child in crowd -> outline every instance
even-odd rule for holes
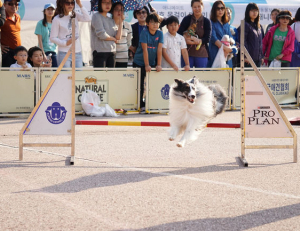
[[[75,18],[75,49],[76,57],[75,64],[76,68],[80,68],[83,66],[82,53],[81,45],[79,37],[79,21],[83,22],[87,22],[91,21],[88,11],[84,8],[80,0],[76,0],[76,4],[80,7],[80,12],[75,12],[75,0],[57,0],[56,5],[56,9],[55,16],[52,22],[50,37],[50,41],[58,45],[58,53],[57,57],[58,65],[60,65],[70,48],[72,43],[72,19]],[[63,67],[68,68],[72,66],[72,56],[70,55],[67,60]]]
[[[170,16],[167,20],[167,27],[168,31],[164,36],[164,41],[162,49],[162,53],[163,57],[162,62],[162,67],[164,68],[168,68],[172,67],[175,71],[178,71],[178,68],[181,68],[181,56],[182,54],[185,64],[184,69],[185,71],[189,71],[190,69],[188,52],[187,51],[187,46],[184,37],[178,34],[177,32],[179,28],[179,22],[178,18],[174,16]]]
[[[32,67],[51,67],[52,65],[52,59],[50,58],[44,63],[43,64],[44,58],[44,57],[42,49],[36,46],[31,48],[30,48],[28,52],[28,63],[30,63]]]
[[[140,34],[139,44],[137,50],[135,54],[133,63],[133,67],[141,68],[141,79],[140,84],[141,82],[140,89],[141,89],[140,94],[140,109],[143,113],[145,109],[145,102],[143,101],[144,85],[144,80],[146,73],[151,71],[151,67],[156,67],[156,71],[161,71],[162,69],[161,65],[162,55],[163,35],[162,31],[158,30],[159,26],[159,22],[157,14],[152,13],[147,16],[146,21],[147,29],[144,29]]]
[[[10,70],[19,71],[30,70],[31,66],[32,67],[28,62],[27,64],[27,59],[28,53],[26,48],[22,46],[19,46],[14,49],[14,57],[16,61],[16,63],[11,65],[10,68],[14,68]]]

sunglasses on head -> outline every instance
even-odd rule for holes
[[[226,8],[224,7],[216,7],[217,12],[219,10],[224,10]]]
[[[140,11],[136,13],[137,15],[146,14],[147,14],[147,11]]]
[[[289,20],[291,18],[287,16],[283,16],[281,17],[280,18],[280,19],[284,19]]]
[[[74,7],[75,3],[74,1],[70,2],[65,2],[65,5],[69,5],[67,6],[73,5]]]
[[[6,3],[10,6],[19,6],[19,3],[17,2],[13,3],[11,2]]]

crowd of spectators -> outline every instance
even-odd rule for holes
[[[113,4],[112,0],[98,0],[98,10],[91,17],[83,6],[80,0],[57,0],[56,5],[49,3],[44,6],[42,18],[36,25],[35,33],[38,39],[37,47],[30,48],[30,56],[22,45],[20,17],[17,13],[20,0],[0,0],[1,55],[2,67],[10,67],[21,62],[18,58],[18,53],[22,53],[23,59],[27,55],[27,64],[21,64],[25,69],[36,60],[38,60],[34,65],[58,67],[63,60],[72,44],[72,19],[75,18],[75,37],[76,67],[83,67],[82,49],[79,37],[79,29],[78,22],[91,22],[91,42],[93,62],[93,67],[128,67],[129,58],[133,57],[133,67],[141,67],[142,77],[154,67],[158,71],[166,67],[172,68],[177,71],[182,67],[186,71],[193,67],[200,68],[211,67],[221,47],[226,55],[232,51],[231,47],[222,40],[224,35],[229,36],[238,48],[240,43],[240,27],[236,28],[230,24],[232,10],[227,7],[223,1],[219,0],[213,3],[209,19],[203,16],[203,0],[191,0],[192,14],[188,15],[180,22],[175,16],[165,19],[157,15],[155,9],[145,6],[141,9],[133,11],[134,17],[138,21],[131,25],[125,21],[123,4],[119,2]],[[299,54],[295,54],[300,40],[300,7],[293,18],[291,11],[285,10],[273,9],[271,13],[272,23],[268,25],[265,32],[260,22],[260,15],[258,5],[250,2],[245,9],[245,45],[257,67],[268,66],[272,60],[276,59],[280,61],[282,67],[300,66]],[[239,67],[239,57],[234,54],[233,59],[227,58],[228,67]],[[71,67],[71,56],[65,62],[64,67]],[[161,28],[165,24],[168,32],[163,34]],[[75,12],[75,3],[79,6],[80,12]],[[245,59],[246,67],[250,66],[249,60]]]

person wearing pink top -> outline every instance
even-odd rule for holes
[[[285,10],[280,12],[277,16],[279,23],[271,28],[267,33],[263,40],[263,54],[265,54],[264,60],[270,64],[272,60],[276,59],[281,61],[281,67],[290,67],[291,60],[292,56],[292,52],[294,51],[294,46],[295,34],[292,28],[288,25],[292,17],[291,11]]]

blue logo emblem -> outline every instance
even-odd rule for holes
[[[46,112],[46,115],[49,122],[53,124],[58,124],[62,123],[65,119],[67,111],[66,111],[65,107],[61,106],[60,103],[56,102],[54,102],[51,107],[50,105],[45,112]]]
[[[167,83],[161,90],[161,95],[163,99],[168,100],[169,100],[169,95],[170,87]]]

